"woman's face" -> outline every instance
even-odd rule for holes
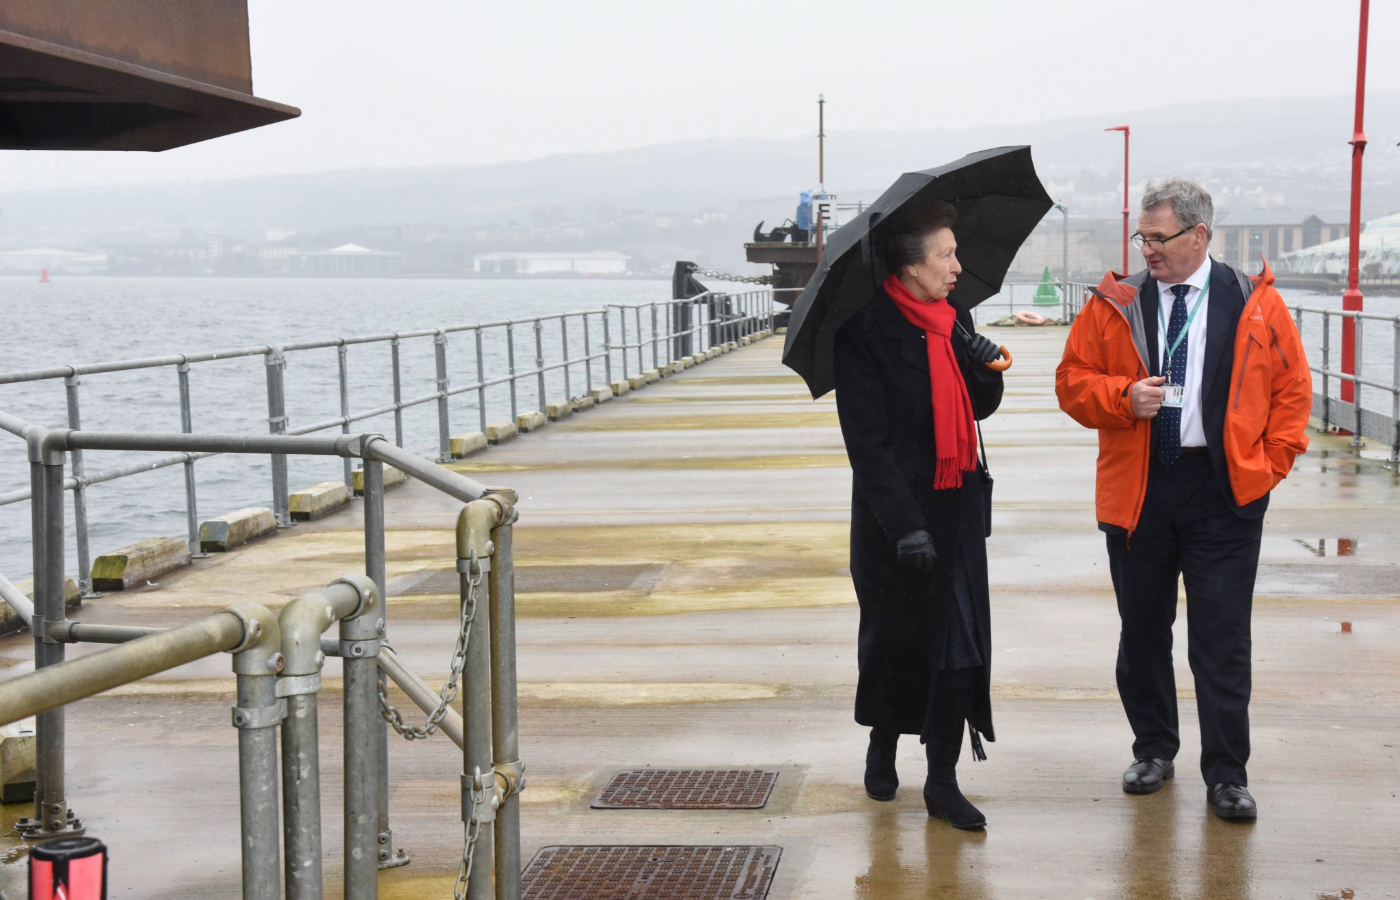
[[[957,244],[951,229],[943,228],[926,235],[924,240],[925,254],[922,262],[905,266],[900,279],[918,300],[929,301],[946,299],[956,283],[957,276],[962,270],[956,256]]]

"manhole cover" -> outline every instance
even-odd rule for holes
[[[765,805],[778,777],[778,772],[771,770],[708,770],[700,769],[680,770],[645,769],[624,771],[616,775],[592,804],[594,809],[758,809]]]
[[[574,845],[545,847],[532,860],[522,876],[523,900],[762,900],[767,896],[781,853],[778,846],[596,846]]]

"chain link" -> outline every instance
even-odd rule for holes
[[[451,663],[451,676],[439,691],[440,701],[423,726],[405,725],[401,714],[388,700],[385,689],[385,679],[377,679],[381,717],[406,740],[411,741],[429,738],[439,727],[458,693],[458,683],[465,664],[467,647],[476,611],[477,593],[484,576],[473,550],[467,577],[468,585],[467,595],[461,606],[459,632]]]
[[[743,276],[720,272],[708,269],[692,264],[691,273],[726,281],[759,284],[772,284],[772,275],[756,276]]]

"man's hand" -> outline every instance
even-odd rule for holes
[[[1165,396],[1165,392],[1161,385],[1165,383],[1165,377],[1156,376],[1143,379],[1131,385],[1130,392],[1131,403],[1134,415],[1140,419],[1149,419],[1157,416]]]
[[[930,535],[926,530],[920,529],[900,537],[896,544],[898,562],[902,565],[926,573],[933,573],[938,558]]]

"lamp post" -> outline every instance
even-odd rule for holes
[[[1354,127],[1351,142],[1352,150],[1352,167],[1347,288],[1343,296],[1343,310],[1363,310],[1363,296],[1359,288],[1359,255],[1361,179],[1363,154],[1367,142],[1363,127],[1369,0],[1361,0]],[[1342,322],[1342,372],[1355,375],[1355,319],[1345,317]],[[1350,403],[1355,402],[1355,384],[1344,380],[1341,384],[1341,400]],[[1358,408],[1356,419],[1359,434],[1360,416]]]
[[[1062,246],[1062,278],[1066,285],[1066,292],[1068,289],[1067,285],[1070,279],[1069,262],[1069,235],[1068,212],[1067,207],[1057,202],[1053,207],[1062,213],[1063,219]]]
[[[1129,144],[1130,128],[1126,125],[1106,128],[1105,131],[1122,131],[1124,138],[1124,194],[1123,217],[1123,240],[1122,244],[1123,264],[1122,272],[1126,276],[1128,272],[1129,220],[1130,213],[1129,200]]]

